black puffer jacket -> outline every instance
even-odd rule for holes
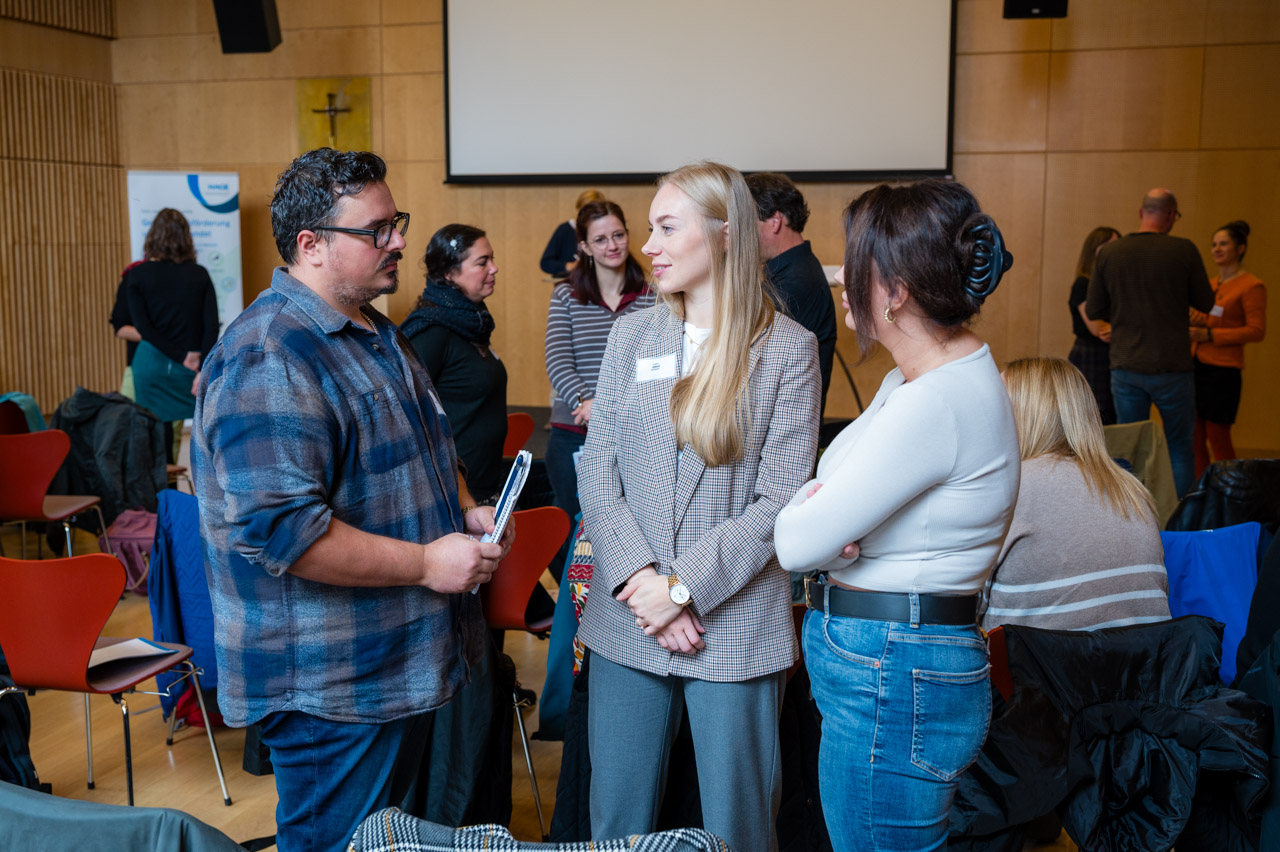
[[[1239,459],[1213,463],[1202,475],[1196,487],[1182,498],[1166,525],[1167,531],[1190,531],[1214,529],[1255,521],[1274,531],[1280,520],[1280,459]]]
[[[1223,626],[1207,618],[1190,616],[1166,622],[1087,632],[1052,631],[1006,626],[1009,663],[1015,690],[1010,702],[996,714],[980,759],[961,777],[951,817],[949,849],[1020,849],[1019,826],[1056,808],[1071,838],[1084,850],[1169,850],[1254,850],[1258,811],[1267,788],[1272,721],[1267,707],[1239,691],[1223,688],[1218,678]]]
[[[149,411],[117,393],[100,394],[78,387],[73,395],[60,405],[50,420],[49,427],[67,432],[71,444],[68,456],[47,492],[51,494],[99,495],[105,522],[109,525],[126,509],[139,508],[155,513],[158,492],[166,486],[166,459],[163,424]],[[84,516],[86,528],[96,527],[96,515]]]

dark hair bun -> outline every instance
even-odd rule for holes
[[[1013,265],[1013,255],[1004,247],[1003,236],[993,219],[985,213],[971,215],[962,228],[956,242],[964,274],[964,289],[971,296],[981,301],[993,293],[1004,275]]]
[[[1247,222],[1243,220],[1234,220],[1228,224],[1227,227],[1238,233],[1243,239],[1240,241],[1246,242],[1251,232],[1251,228]]]

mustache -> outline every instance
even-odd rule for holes
[[[383,269],[393,263],[398,263],[403,257],[402,252],[396,251],[389,255],[379,266],[379,270]]]

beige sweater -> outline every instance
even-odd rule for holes
[[[1049,629],[1085,630],[1166,620],[1170,617],[1162,546],[1155,518],[1126,519],[1089,488],[1076,462],[1044,456],[1022,462],[1021,485],[1012,523],[987,590],[985,611],[979,618],[985,630],[1000,624],[1016,624]]]

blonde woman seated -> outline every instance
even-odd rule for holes
[[[987,608],[980,621],[985,630],[1005,623],[1052,629],[1087,630],[1160,621],[1170,619],[1164,558],[1152,497],[1142,484],[1108,457],[1096,401],[1083,375],[1067,361],[1055,358],[1032,358],[1013,361],[1002,374],[1012,402],[1021,453],[1021,484],[1013,518],[988,589]]]

